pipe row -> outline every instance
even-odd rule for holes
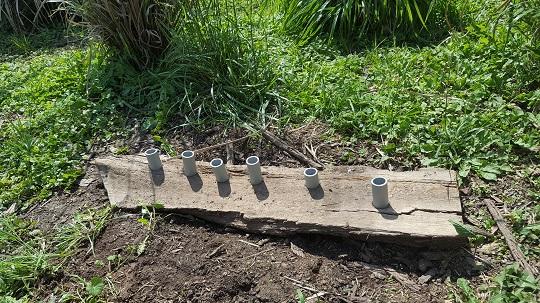
[[[389,207],[388,186],[388,180],[383,177],[376,177],[371,180],[372,198],[373,196],[372,205],[376,208],[381,209]],[[257,185],[263,182],[261,170],[260,161],[257,156],[251,156],[246,159],[246,163],[248,170],[249,180],[252,185]],[[183,174],[189,177],[198,174],[195,158],[195,152],[188,150],[181,153],[183,164]],[[219,158],[215,158],[210,161],[210,165],[218,183],[228,182],[229,178],[225,163]],[[304,175],[305,187],[311,190],[320,187],[318,172],[316,168],[311,167],[304,170]],[[148,162],[149,168],[153,171],[162,169],[162,164],[160,158],[160,151],[154,148],[150,148],[144,152]]]

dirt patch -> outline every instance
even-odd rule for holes
[[[75,289],[76,285],[71,276],[79,276],[88,281],[93,277],[107,277],[113,286],[107,294],[107,301],[119,302],[295,302],[296,289],[302,289],[307,298],[321,291],[331,293],[322,297],[322,302],[442,302],[447,295],[445,280],[464,276],[468,277],[478,274],[480,269],[470,255],[462,250],[448,251],[426,250],[395,245],[360,242],[339,238],[311,235],[302,235],[286,238],[247,234],[234,229],[208,223],[189,216],[167,215],[158,215],[155,229],[151,232],[138,222],[139,214],[116,212],[95,243],[93,253],[85,246],[63,267],[63,274],[41,289],[54,289],[57,297],[63,292]],[[31,215],[43,225],[55,225],[48,218],[64,206],[64,215],[85,207],[89,201],[103,201],[107,195],[98,183],[75,191],[55,196],[44,207],[49,210],[36,211]],[[426,274],[432,275],[428,282],[422,283]],[[51,292],[46,291],[44,297],[50,296]]]
[[[146,236],[145,231],[135,218],[120,217],[111,221],[95,245],[96,255],[86,254],[86,249],[73,259],[67,270],[88,279],[94,276],[105,276],[110,269],[115,289],[110,295],[109,299],[120,302],[145,302],[153,300],[165,302],[293,302],[296,289],[300,288],[292,279],[300,281],[311,288],[336,294],[325,296],[328,302],[342,302],[340,297],[358,303],[367,299],[380,302],[399,302],[440,301],[447,295],[443,281],[447,275],[467,275],[464,264],[454,264],[467,260],[463,254],[435,251],[424,251],[396,246],[356,242],[328,237],[312,236],[299,236],[291,238],[264,238],[260,236],[240,233],[235,230],[209,224],[195,219],[176,216],[163,217],[146,243],[145,251],[138,257],[133,254],[133,247],[139,247]],[[397,269],[404,278],[412,281],[415,286],[411,289],[392,278],[387,272],[367,269],[365,262]],[[436,269],[433,282],[423,285],[417,282],[422,273],[418,261],[430,263],[423,270]],[[117,267],[108,265],[107,256],[119,255],[121,264]],[[308,296],[316,293],[304,289]],[[290,246],[299,247],[293,251]],[[424,258],[431,256],[432,261]],[[245,242],[260,245],[258,247]]]
[[[116,212],[94,244],[94,254],[85,246],[63,267],[63,274],[43,285],[45,299],[76,289],[76,284],[72,277],[79,276],[88,281],[93,277],[104,277],[111,283],[106,300],[115,302],[293,302],[298,288],[308,297],[324,291],[323,302],[443,302],[448,294],[447,281],[462,277],[472,278],[473,282],[482,279],[477,275],[487,272],[486,267],[467,250],[444,251],[428,250],[395,245],[353,241],[346,239],[313,235],[300,235],[286,238],[247,234],[234,229],[208,223],[189,216],[158,214],[156,228],[151,232],[138,222],[139,214]],[[48,201],[30,211],[28,215],[46,229],[68,222],[73,214],[88,207],[100,206],[107,203],[107,196],[96,170],[90,167],[82,186],[72,192],[58,193]],[[261,154],[265,165],[301,166],[286,154],[264,141],[255,138],[235,147],[235,162],[240,165],[246,156],[253,153]],[[326,159],[324,154],[331,141],[308,141],[311,135],[301,134],[295,144],[298,149],[325,144],[318,149],[317,160],[341,163],[338,146]],[[180,151],[185,146],[195,149],[223,142],[224,134],[218,131],[214,134],[195,136],[191,143],[169,140]],[[198,155],[204,159],[225,155],[225,148]],[[136,145],[137,152],[155,144],[147,137]],[[319,133],[313,136],[323,140],[324,134]],[[232,138],[243,136],[242,132],[233,134]],[[357,159],[362,165],[365,160]]]
[[[74,214],[88,208],[101,206],[108,203],[107,195],[97,168],[92,166],[88,168],[86,175],[78,182],[83,186],[78,186],[74,191],[60,191],[54,194],[54,196],[42,203],[36,205],[25,214],[26,218],[37,222],[39,228],[47,231],[70,222]]]

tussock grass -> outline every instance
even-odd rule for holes
[[[170,38],[170,31],[176,21],[176,10],[181,9],[183,4],[190,1],[156,0],[131,0],[127,1],[105,0],[72,0],[67,2],[67,9],[72,13],[82,18],[81,23],[89,26],[108,45],[124,56],[139,69],[144,69],[151,66],[169,46]]]
[[[7,28],[16,32],[22,32],[30,30],[51,22],[58,18],[58,15],[54,15],[55,10],[59,7],[60,1],[34,0],[0,0],[0,27],[3,29]]]
[[[351,50],[357,49],[362,40],[378,37],[382,38],[393,35],[400,40],[410,40],[421,35],[426,36],[447,32],[455,21],[455,11],[451,1],[441,0],[386,0],[382,1],[374,0],[365,1],[349,0],[331,0],[327,1],[309,0],[281,0],[279,6],[283,13],[282,26],[284,31],[291,34],[296,34],[299,42],[304,45],[318,36],[324,36],[331,41],[335,41]]]

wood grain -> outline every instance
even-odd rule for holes
[[[189,214],[214,222],[254,232],[271,234],[318,233],[421,246],[458,246],[465,243],[465,239],[459,236],[449,220],[461,221],[461,206],[454,172],[441,169],[426,169],[408,172],[393,172],[358,166],[350,167],[328,167],[320,174],[321,188],[308,191],[304,186],[301,168],[263,167],[264,184],[253,186],[249,183],[245,166],[228,166],[231,177],[229,183],[217,184],[208,163],[198,162],[199,176],[187,178],[183,175],[181,159],[163,159],[163,171],[150,173],[144,157],[136,156],[102,158],[96,160],[112,204],[127,210],[154,203],[162,203],[167,211]],[[375,176],[385,176],[389,181],[390,208],[378,210],[371,206],[371,196],[370,179]]]

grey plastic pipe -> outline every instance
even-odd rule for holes
[[[148,164],[150,169],[153,170],[158,170],[162,168],[162,163],[160,159],[160,152],[159,150],[154,148],[149,148],[151,149],[147,149],[144,153],[147,159]]]
[[[210,163],[215,176],[218,183],[227,182],[229,179],[229,175],[227,171],[224,163],[222,159],[216,158],[210,162]]]
[[[246,159],[246,164],[248,169],[250,182],[252,185],[256,185],[261,183],[263,180],[261,172],[260,162],[258,157],[256,156],[251,156]]]
[[[320,184],[318,174],[318,170],[315,168],[306,168],[304,171],[305,186],[309,189],[313,189],[319,186]]]
[[[382,177],[376,177],[371,180],[372,193],[373,199],[372,203],[375,208],[386,208],[389,206],[388,195],[388,182],[386,178]]]
[[[182,152],[181,157],[182,155],[183,165],[183,169],[184,175],[189,177],[197,174],[197,168],[195,158],[195,154],[193,151],[187,150]]]

